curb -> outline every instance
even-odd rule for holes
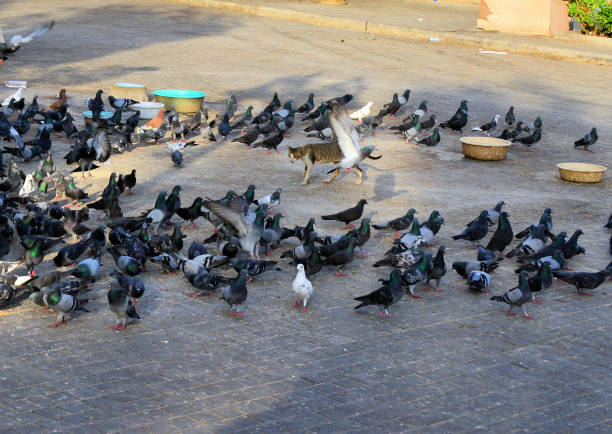
[[[542,47],[530,42],[517,42],[491,34],[472,35],[453,32],[439,32],[399,26],[389,25],[346,18],[338,18],[303,12],[266,6],[257,6],[241,4],[222,0],[170,0],[170,1],[208,8],[214,8],[231,12],[317,25],[359,32],[366,32],[398,38],[425,41],[429,38],[437,38],[440,42],[481,48],[485,50],[503,51],[540,57],[606,65],[612,65],[612,55],[603,54],[599,55],[586,54],[578,50],[550,47]]]

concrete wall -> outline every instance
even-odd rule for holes
[[[481,0],[479,17],[477,24],[478,28],[513,33],[536,35],[548,35],[569,30],[567,7],[562,0]]]

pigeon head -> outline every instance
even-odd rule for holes
[[[403,93],[402,96],[406,99],[408,99],[410,95],[410,89],[406,89]]]
[[[298,264],[296,268],[297,268],[298,272],[300,272],[304,271],[304,265],[302,264]]]
[[[358,202],[358,206],[363,206],[368,203],[366,199],[362,199]]]

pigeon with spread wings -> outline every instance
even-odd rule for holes
[[[359,134],[353,123],[344,108],[338,107],[334,107],[329,116],[330,123],[336,139],[344,157],[335,168],[327,173],[337,172],[330,178],[333,179],[340,174],[340,168],[344,169],[348,172],[352,167],[360,175],[357,184],[361,184],[362,180],[362,172],[358,165],[362,161],[367,158],[376,160],[382,157],[382,155],[375,157],[371,155],[376,148],[372,145],[359,148],[360,139]]]

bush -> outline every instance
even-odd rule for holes
[[[569,15],[578,21],[586,31],[594,31],[601,35],[612,36],[612,7],[607,0],[565,0],[569,8]]]

